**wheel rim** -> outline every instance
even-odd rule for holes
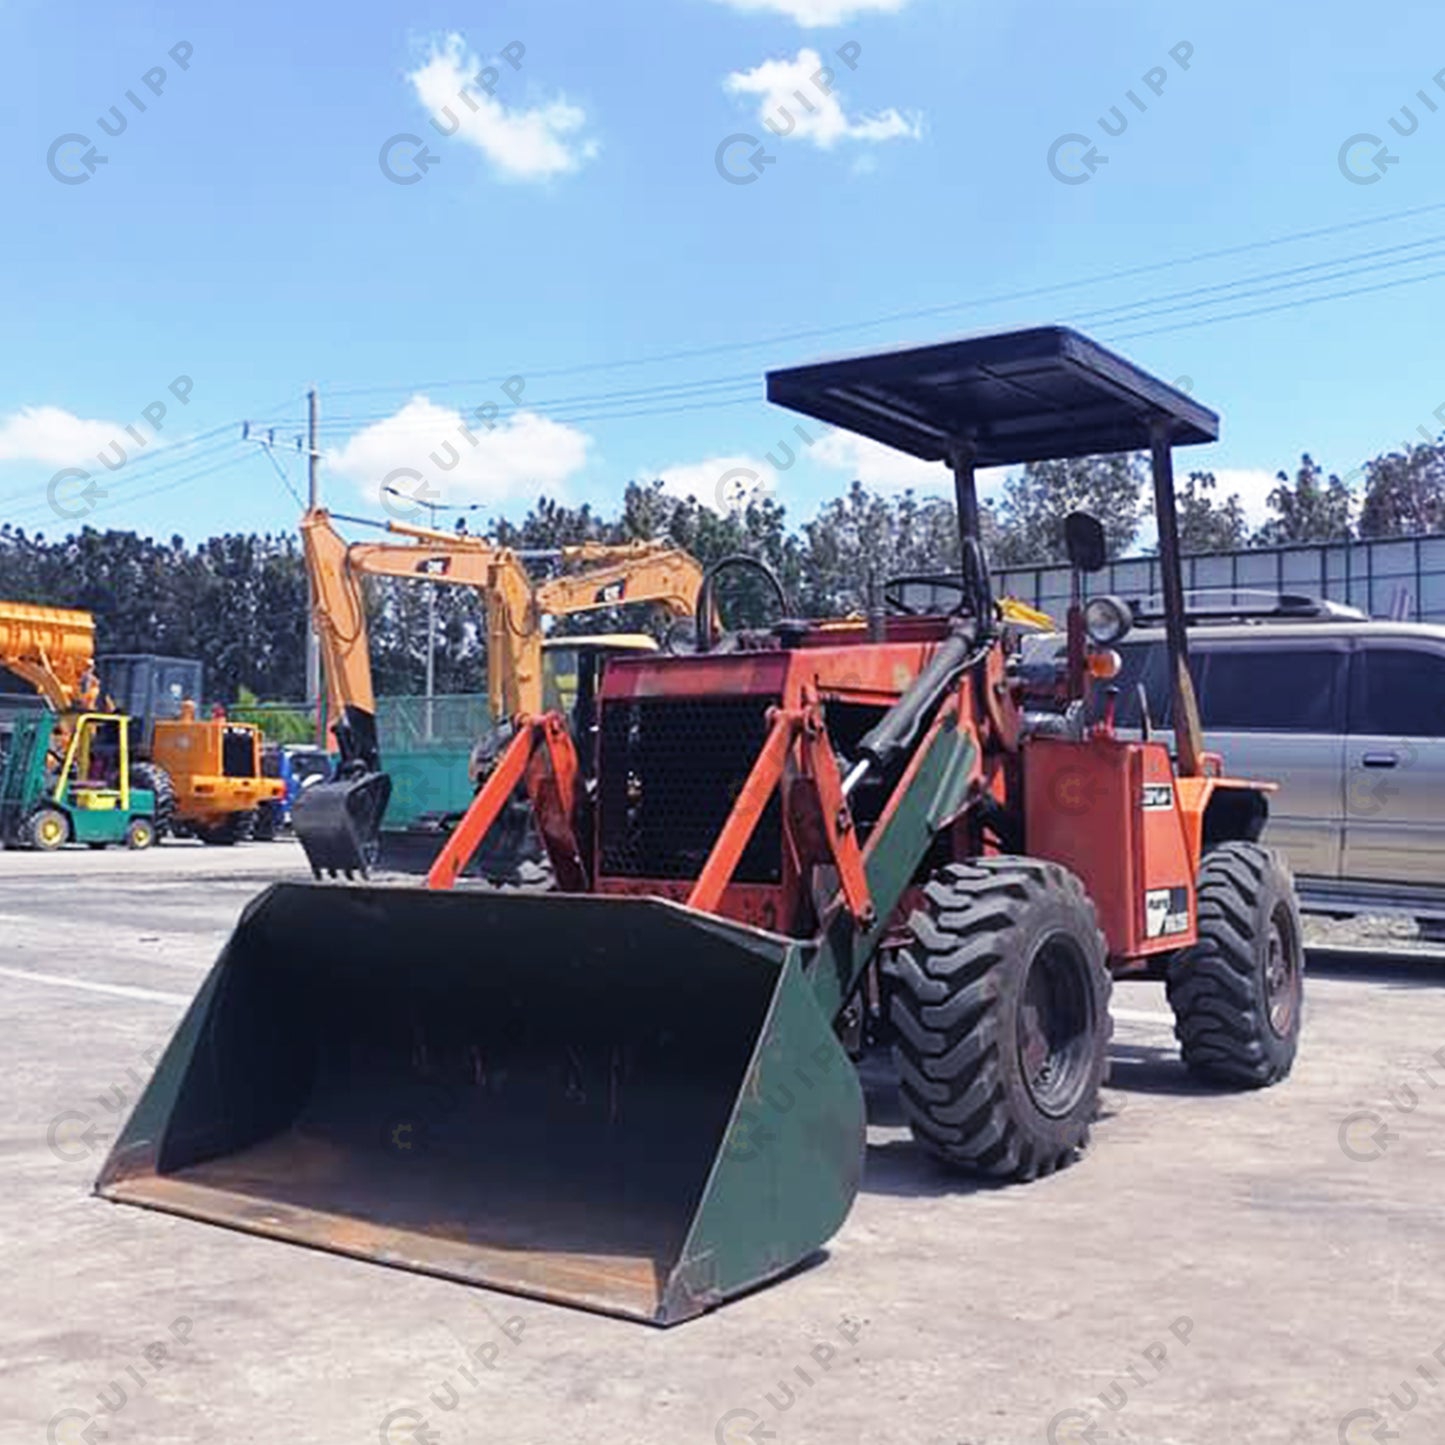
[[[1078,1106],[1088,1090],[1094,1055],[1095,1022],[1089,961],[1075,940],[1064,934],[1053,934],[1039,945],[1030,961],[1017,1017],[1017,1048],[1021,1074],[1034,1104],[1043,1114],[1056,1118],[1065,1116]]]
[[[1293,1027],[1298,1006],[1300,973],[1299,951],[1292,921],[1286,908],[1281,905],[1270,916],[1265,967],[1265,998],[1270,1027],[1277,1037],[1286,1038]]]
[[[64,839],[65,830],[63,822],[57,817],[53,815],[47,815],[40,820],[37,830],[38,838],[42,845],[48,847],[58,846]]]

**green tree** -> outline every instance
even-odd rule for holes
[[[1293,483],[1285,471],[1277,473],[1277,484],[1267,499],[1273,515],[1257,532],[1253,540],[1256,545],[1276,545],[1350,540],[1353,534],[1352,515],[1354,498],[1349,488],[1339,477],[1332,474],[1326,478],[1323,469],[1306,452],[1302,457]]]
[[[304,687],[305,577],[297,538],[231,534],[206,540],[191,550],[178,535],[163,542],[129,532],[88,528],[54,541],[16,529],[0,528],[0,597],[90,611],[96,616],[98,653],[138,652],[196,658],[204,664],[207,700],[234,701],[243,686],[272,697],[300,697]]]
[[[1365,538],[1406,536],[1445,530],[1445,436],[1438,443],[1409,445],[1405,451],[1381,454],[1365,465],[1365,492],[1358,532]]]
[[[1232,494],[1221,504],[1210,495],[1217,489],[1217,479],[1212,471],[1192,471],[1184,484],[1177,489],[1178,524],[1181,550],[1188,554],[1238,550],[1246,545],[1248,531],[1242,505],[1237,494]]]
[[[805,614],[817,616],[840,615],[864,611],[868,607],[870,585],[882,586],[889,578],[908,574],[953,573],[959,569],[959,549],[954,506],[948,501],[917,498],[910,490],[895,498],[870,492],[856,480],[845,497],[826,503],[813,520],[803,525],[802,585],[798,599]]]
[[[1148,471],[1140,454],[1117,454],[1106,456],[1029,463],[1006,480],[996,514],[1000,530],[991,559],[998,565],[1023,565],[1064,559],[1064,519],[1070,511],[1089,511],[1102,522],[1111,556],[1125,552],[1137,537],[1143,514],[1142,494]]]

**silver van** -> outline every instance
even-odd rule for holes
[[[1304,598],[1281,597],[1221,602],[1190,594],[1190,659],[1208,748],[1223,754],[1231,775],[1277,780],[1266,837],[1286,853],[1295,871],[1302,907],[1341,918],[1363,912],[1407,913],[1418,921],[1425,936],[1445,940],[1445,626],[1368,619],[1357,610]],[[1170,727],[1165,643],[1147,604],[1134,604],[1138,625],[1116,646],[1124,663],[1116,684],[1116,723],[1129,730]]]

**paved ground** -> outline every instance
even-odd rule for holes
[[[1196,1091],[1176,1061],[1163,992],[1149,984],[1118,989],[1114,1082],[1088,1158],[1037,1186],[980,1190],[944,1177],[910,1147],[885,1080],[873,1083],[867,1181],[849,1220],[817,1267],[668,1333],[382,1268],[92,1199],[89,1187],[126,1095],[131,1098],[246,900],[266,877],[301,873],[298,850],[282,843],[222,851],[174,844],[152,854],[0,855],[0,975],[4,1076],[0,1097],[0,1445],[24,1442],[445,1442],[509,1441],[509,1445],[739,1445],[743,1440],[921,1445],[1071,1445],[1077,1442],[1439,1445],[1445,1421],[1445,959],[1392,961],[1365,951],[1312,956],[1307,1039],[1293,1079],[1266,1094],[1223,1096]]]

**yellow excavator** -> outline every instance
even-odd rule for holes
[[[390,796],[390,779],[381,766],[362,577],[377,576],[472,588],[484,599],[486,619],[487,693],[492,716],[505,728],[517,718],[539,716],[544,709],[544,620],[633,603],[656,604],[678,619],[693,617],[704,574],[700,562],[666,542],[588,543],[541,551],[515,550],[480,537],[394,521],[381,524],[316,508],[305,513],[300,526],[339,762],[330,781],[307,788],[297,800],[292,820],[314,874],[366,875],[379,856],[381,822]],[[596,668],[609,652],[656,647],[652,639],[626,634],[566,639],[567,657],[583,678],[577,694],[584,704],[592,695]],[[349,542],[334,529],[332,518],[376,526],[403,540]],[[538,580],[527,563],[544,565],[553,574]]]

